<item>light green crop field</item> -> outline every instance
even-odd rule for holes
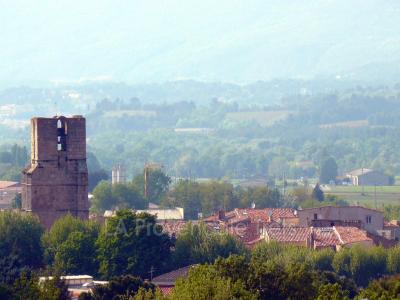
[[[336,195],[344,199],[350,203],[354,205],[360,205],[374,207],[381,208],[382,206],[391,204],[394,205],[400,205],[400,186],[396,185],[394,186],[377,186],[376,188],[373,186],[330,186],[326,191],[325,189],[325,194],[329,194]]]
[[[116,110],[114,111],[109,111],[104,113],[104,116],[107,117],[121,117],[126,116],[133,117],[131,116],[150,117],[154,117],[156,116],[156,112],[155,111],[137,110]]]
[[[273,125],[276,122],[285,119],[291,112],[292,111],[283,110],[281,111],[265,111],[243,112],[237,112],[227,113],[226,115],[226,119],[230,120],[239,121],[253,121],[257,122],[260,126],[265,126],[265,127]]]

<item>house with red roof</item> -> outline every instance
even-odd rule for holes
[[[293,245],[309,247],[309,248],[316,249],[330,248],[337,251],[344,247],[351,247],[354,245],[362,245],[366,247],[369,247],[373,245],[373,240],[368,236],[367,232],[356,227],[334,226],[332,227],[265,227],[262,234],[267,242],[275,241],[281,243]]]
[[[151,281],[154,285],[160,289],[163,295],[167,296],[170,295],[175,285],[175,283],[178,279],[182,278],[186,278],[188,276],[190,269],[194,268],[195,266],[196,265],[191,265],[163,274],[153,278]]]
[[[222,210],[215,214],[203,220],[206,224],[220,230],[224,230],[241,240],[246,246],[251,247],[263,240],[261,234],[264,226],[274,227],[289,226],[294,226],[298,224],[298,219],[296,210],[289,208],[266,208],[262,209],[246,208],[237,208],[228,212]]]

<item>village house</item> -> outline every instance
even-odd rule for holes
[[[345,177],[350,184],[356,186],[387,186],[391,184],[390,177],[378,171],[370,169],[364,168],[360,168],[362,169],[357,169],[349,172],[345,174]]]
[[[262,240],[261,234],[263,226],[269,226],[273,227],[278,226],[296,226],[298,223],[298,219],[296,210],[289,208],[273,208],[255,209],[251,208],[241,209],[237,208],[232,211],[226,212],[221,210],[216,214],[204,219],[203,221],[215,230],[224,230],[236,237],[249,247],[253,247],[258,242]]]
[[[184,220],[184,209],[179,207],[174,207],[176,208],[169,208],[165,209],[161,208],[152,208],[141,210],[133,210],[137,213],[147,213],[151,215],[156,216],[157,220],[157,221],[178,220]],[[104,213],[104,219],[107,219],[115,216],[117,211],[113,210],[106,210]]]
[[[72,300],[77,300],[82,293],[91,293],[93,288],[96,286],[107,285],[109,281],[98,281],[94,280],[92,276],[88,275],[70,275],[66,276],[60,276],[60,279],[64,281],[68,289],[70,296]],[[44,277],[39,277],[39,284],[43,284],[46,280],[51,280],[54,278],[51,276],[47,277],[43,276]]]
[[[337,251],[344,247],[351,247],[354,245],[361,245],[367,247],[373,246],[373,241],[367,234],[367,232],[356,227],[344,226],[322,227],[269,227],[267,226],[263,228],[262,237],[268,242],[275,241],[280,243],[306,247],[317,250],[318,249],[329,248]]]
[[[323,206],[321,207],[307,208],[298,210],[299,226],[305,227],[310,226],[318,227],[349,226],[357,227],[363,229],[372,234],[380,235],[380,233],[383,229],[384,225],[384,217],[383,212],[373,209],[357,206]]]
[[[175,285],[175,282],[180,278],[186,278],[188,275],[191,268],[195,267],[195,265],[191,265],[163,274],[153,278],[151,281],[151,283],[158,287],[164,296],[166,296],[170,295]]]

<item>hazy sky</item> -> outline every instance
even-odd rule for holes
[[[336,73],[383,62],[400,62],[400,1],[362,0],[353,1],[313,0],[248,1],[221,0],[215,1],[98,1],[87,0],[81,1],[0,1],[0,81],[3,85],[21,82],[93,79],[107,79],[131,82],[160,81],[190,78],[205,80],[236,81],[240,82],[279,77],[311,77],[320,74]]]

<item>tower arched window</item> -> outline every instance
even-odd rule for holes
[[[59,119],[57,122],[57,150],[60,151],[66,151],[66,134],[67,136],[66,128],[66,124],[65,120],[63,120]]]

